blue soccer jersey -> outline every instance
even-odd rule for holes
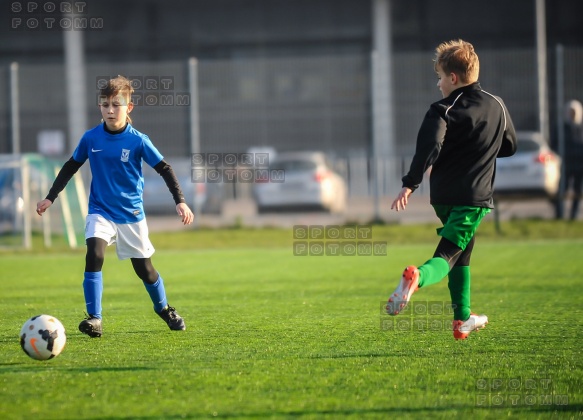
[[[85,133],[73,154],[73,159],[82,164],[89,158],[92,176],[88,208],[89,214],[98,214],[113,222],[122,224],[138,222],[144,218],[143,199],[143,192],[144,180],[142,170],[142,159],[152,168],[164,158],[152,143],[148,136],[138,131],[128,124],[122,133],[116,134],[109,134],[104,128],[103,123]]]

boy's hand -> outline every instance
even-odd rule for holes
[[[399,193],[397,197],[393,202],[391,206],[391,209],[395,209],[397,211],[404,210],[408,202],[408,199],[412,191],[409,187],[404,187]]]
[[[43,213],[54,203],[48,199],[43,199],[43,200],[37,203],[37,207],[36,211],[39,216],[42,216],[42,212]]]
[[[194,219],[194,215],[192,211],[190,209],[187,204],[183,203],[180,203],[176,205],[176,210],[178,214],[182,218],[182,222],[185,226],[192,223]]]

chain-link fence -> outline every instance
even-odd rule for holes
[[[281,151],[319,149],[336,156],[369,155],[371,142],[371,104],[370,57],[362,55],[284,58],[247,58],[224,60],[204,60],[199,62],[198,80],[201,152],[243,152],[255,146],[269,146]],[[186,157],[190,154],[189,107],[188,64],[186,60],[170,62],[126,63],[90,63],[86,65],[87,116],[91,126],[100,122],[100,114],[96,105],[100,80],[121,74],[134,79],[136,108],[132,116],[136,127],[149,135],[165,155]],[[18,95],[20,100],[21,152],[39,152],[39,139],[46,130],[59,130],[67,136],[66,82],[62,64],[19,65]],[[523,130],[538,130],[536,59],[534,49],[497,51],[480,51],[481,67],[481,82],[484,89],[502,97],[508,105],[517,128]],[[393,59],[396,150],[399,154],[413,152],[418,126],[430,103],[439,99],[430,53],[396,53]],[[565,48],[565,95],[583,100],[583,49]],[[0,132],[6,140],[0,143],[0,153],[10,153],[10,100],[9,69],[1,68],[0,76]],[[64,155],[69,155],[78,139],[66,139]],[[552,97],[555,91],[555,73],[550,71],[549,89]],[[551,120],[555,117],[553,96],[550,100]]]
[[[432,52],[422,53],[396,53],[393,58],[395,130],[395,156],[381,159],[376,165],[379,169],[378,188],[373,188],[371,166],[372,119],[371,57],[362,54],[284,58],[241,58],[225,60],[203,60],[198,63],[198,95],[200,130],[200,152],[241,153],[253,148],[270,147],[276,151],[305,150],[321,150],[327,153],[347,182],[350,196],[392,195],[400,186],[401,175],[407,168],[414,150],[418,127],[430,103],[440,99],[433,67]],[[134,82],[136,106],[132,114],[135,127],[148,135],[183,177],[188,174],[192,149],[190,123],[191,95],[188,61],[134,63],[86,63],[87,116],[92,127],[100,122],[100,113],[97,106],[98,88],[102,81],[120,73]],[[65,71],[63,64],[19,65],[18,86],[21,152],[55,155],[59,158],[68,158],[79,139],[68,139]],[[482,88],[504,98],[518,130],[538,130],[536,55],[534,49],[480,51]],[[564,48],[564,99],[583,99],[583,49]],[[0,68],[0,137],[0,153],[11,153],[10,69]],[[549,105],[552,133],[557,122],[555,52],[550,50]],[[204,191],[215,203],[225,198],[240,197],[248,194],[249,188],[233,185]]]

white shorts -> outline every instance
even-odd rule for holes
[[[121,260],[132,258],[148,258],[152,256],[155,250],[149,239],[147,223],[145,218],[136,223],[124,224],[120,224],[107,220],[103,216],[96,214],[90,214],[86,216],[85,239],[96,237],[105,240],[108,246],[116,243],[116,250],[118,258]]]

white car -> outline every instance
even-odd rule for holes
[[[541,134],[536,132],[517,132],[517,152],[511,157],[497,159],[496,175],[494,185],[494,195],[501,197],[511,195],[525,197],[545,197],[551,199],[557,195],[559,188],[561,165],[561,158],[551,150]]]
[[[264,182],[255,182],[253,192],[259,214],[271,210],[312,208],[317,208],[336,213],[342,213],[346,210],[347,186],[343,178],[334,171],[322,152],[286,152],[278,154],[274,161],[270,162],[269,170],[283,173],[283,179],[271,180]]]

